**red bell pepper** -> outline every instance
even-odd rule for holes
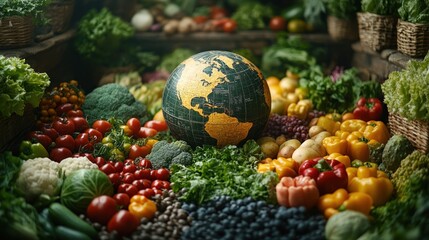
[[[354,108],[353,114],[354,118],[363,120],[364,121],[376,120],[380,120],[382,116],[383,110],[382,102],[377,98],[366,98],[362,97],[357,101],[356,106],[355,110]]]
[[[299,174],[305,176],[309,176],[315,180],[320,193],[320,195],[331,193],[340,188],[347,188],[348,184],[348,177],[345,165],[339,161],[335,160],[320,158],[314,158],[316,159],[305,160],[300,166],[299,170]]]

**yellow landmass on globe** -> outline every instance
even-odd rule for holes
[[[213,138],[217,140],[217,146],[222,147],[228,145],[236,145],[246,138],[249,132],[253,125],[253,123],[249,122],[239,122],[237,118],[229,116],[224,113],[213,113],[208,116],[208,120],[205,126],[205,131]]]

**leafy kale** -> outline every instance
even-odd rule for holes
[[[376,14],[381,15],[392,15],[396,16],[399,5],[399,4],[401,0],[362,0],[361,3],[362,11]]]
[[[326,4],[327,11],[329,15],[334,16],[341,19],[351,19],[356,18],[356,14],[360,9],[360,1],[356,0],[328,0]]]
[[[171,177],[172,187],[174,191],[179,191],[183,188],[188,189],[182,197],[184,201],[200,204],[212,199],[217,196],[227,195],[237,199],[250,196],[254,199],[265,200],[271,202],[275,200],[274,188],[278,181],[277,175],[273,172],[263,174],[257,173],[255,167],[257,163],[262,157],[260,148],[255,141],[249,140],[240,148],[234,145],[230,145],[220,149],[213,146],[209,146],[197,147],[193,152],[193,164],[188,167],[180,165],[173,165],[171,169],[172,174]]]
[[[403,21],[407,21],[413,23],[429,24],[429,2],[425,0],[409,0],[407,1],[402,1],[402,3],[398,11],[400,17]]]

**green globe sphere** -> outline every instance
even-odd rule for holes
[[[194,55],[184,61],[176,67],[167,80],[162,99],[162,112],[173,137],[183,140],[192,146],[215,145],[220,147],[228,145],[238,145],[249,139],[257,137],[263,130],[268,120],[271,106],[271,98],[268,86],[260,70],[252,62],[237,54],[226,51],[206,51]]]

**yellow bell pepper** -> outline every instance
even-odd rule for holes
[[[287,113],[288,111],[288,116],[295,116],[301,119],[306,119],[309,112],[310,111],[312,110],[313,106],[311,100],[307,99],[302,99],[304,100],[300,100],[296,103],[291,103],[288,108]]]
[[[338,153],[333,153],[325,157],[327,159],[332,159],[337,160],[345,165],[346,168],[351,166],[351,161],[349,157],[349,156]]]
[[[294,92],[295,92],[295,93],[298,97],[301,100],[306,98],[308,94],[308,92],[307,88],[299,87],[297,87]]]
[[[340,127],[341,123],[330,118],[325,116],[322,116],[321,118],[320,116],[317,122],[317,126],[319,126],[326,130],[327,131],[332,135],[335,135],[335,132],[338,130],[340,130]]]
[[[369,139],[373,139],[380,143],[385,144],[386,144],[390,137],[390,134],[388,129],[384,122],[380,121],[368,121],[366,126],[359,131],[363,132],[365,138]]]
[[[335,121],[341,122],[342,120],[342,115],[338,113],[328,113],[330,114],[326,114],[325,116]]]
[[[157,210],[157,207],[155,202],[146,197],[142,195],[137,194],[130,198],[130,203],[128,207],[129,212],[135,216],[139,219],[141,219],[144,217],[148,219],[151,219],[154,215]]]
[[[351,159],[358,159],[365,162],[369,160],[370,151],[368,145],[371,144],[376,144],[377,142],[376,140],[372,140],[365,138],[363,133],[358,131],[354,131],[349,134],[346,139],[348,143],[347,154]]]
[[[328,220],[332,216],[340,211],[347,210],[351,210],[358,211],[368,216],[373,205],[373,201],[370,195],[362,192],[358,192],[348,193],[346,189],[341,188],[330,194],[326,194],[320,197],[318,203],[318,208],[324,215]]]
[[[337,136],[328,136],[330,137],[325,137],[322,142],[322,143],[325,148],[327,153],[330,154],[334,153],[347,154],[347,145],[348,145],[346,140],[341,138]]]
[[[373,200],[374,206],[380,206],[384,204],[389,200],[392,195],[393,191],[393,185],[385,172],[378,170],[376,166],[366,167],[368,166],[362,166],[358,168],[351,167],[346,169],[348,176],[348,188],[349,192],[362,192],[366,193],[371,196]]]
[[[273,159],[267,158],[262,161],[258,164],[257,172],[262,173],[270,171],[275,171],[280,179],[285,176],[290,177],[295,177],[299,174],[297,174],[299,166],[298,163],[291,158],[278,157],[277,159]]]
[[[341,139],[347,139],[347,136],[350,135],[350,132],[339,130],[335,132],[335,136],[339,137]]]
[[[363,128],[366,127],[367,123],[367,122],[364,121],[359,119],[351,119],[342,122],[340,128],[341,131],[350,132],[358,131]]]

